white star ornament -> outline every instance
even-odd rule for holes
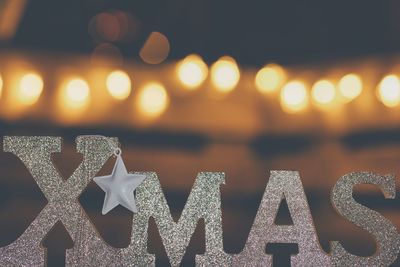
[[[137,211],[134,194],[134,190],[142,183],[145,178],[145,175],[132,174],[128,173],[124,163],[122,159],[121,155],[117,155],[117,158],[111,175],[103,176],[96,177],[93,179],[96,183],[105,193],[105,197],[102,212],[103,216],[104,215],[117,206],[121,205],[133,212],[136,213]]]

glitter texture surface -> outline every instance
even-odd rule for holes
[[[205,238],[206,248],[205,255],[196,255],[196,266],[230,266],[230,256],[223,251],[223,241],[221,211],[221,207],[220,184],[224,183],[224,174],[220,173],[207,173],[199,173],[180,218],[178,222],[174,222],[157,177],[155,173],[136,173],[146,175],[145,181],[138,187],[137,192],[138,213],[134,215],[132,229],[132,249],[139,254],[133,256],[129,262],[134,266],[147,266],[154,263],[154,255],[147,254],[147,240],[148,222],[150,217],[154,218],[158,228],[164,246],[172,266],[179,266],[199,219],[204,217],[205,225]]]
[[[330,266],[330,256],[324,253],[319,244],[310,211],[302,185],[298,172],[290,171],[272,171],[253,225],[244,249],[240,254],[234,256],[233,266],[272,266],[272,256],[265,253],[265,248],[268,243],[297,243],[299,248],[299,253],[291,258],[291,266]],[[277,225],[274,223],[282,198],[286,198],[287,203],[293,223],[293,225]]]
[[[377,243],[377,251],[373,256],[367,257],[362,257],[350,254],[343,248],[339,242],[332,242],[332,260],[335,266],[388,266],[395,261],[400,251],[400,238],[395,226],[387,219],[378,213],[356,202],[353,197],[353,187],[358,184],[370,184],[378,186],[382,191],[386,198],[394,199],[396,191],[395,184],[395,177],[390,175],[388,176],[383,176],[367,172],[355,172],[343,176],[338,181],[333,189],[331,198],[332,202],[338,213],[356,225],[366,230],[373,236]]]
[[[157,177],[155,173],[134,173],[140,175],[145,175],[147,179],[137,188],[138,212],[133,218],[131,242],[127,248],[118,249],[107,245],[98,233],[85,212],[80,205],[77,199],[82,192],[108,159],[114,152],[109,142],[117,143],[117,139],[109,139],[99,136],[79,136],[77,140],[77,151],[83,154],[83,161],[70,177],[65,182],[53,164],[51,158],[51,154],[61,152],[61,138],[55,137],[4,137],[4,151],[14,153],[25,164],[49,202],[22,235],[10,245],[0,248],[0,266],[46,266],[46,250],[41,246],[41,242],[50,231],[57,221],[61,221],[74,242],[74,247],[66,251],[66,266],[155,266],[154,255],[147,254],[147,237],[148,221],[150,217],[154,217],[172,266],[179,266],[199,219],[204,217],[206,233],[206,254],[196,256],[196,263],[200,266],[228,266],[230,256],[223,251],[220,184],[224,183],[224,175],[220,173],[200,173],[193,188],[181,217],[177,223],[174,222]]]
[[[223,251],[223,240],[220,185],[225,183],[224,174],[215,172],[203,172],[198,175],[178,223],[174,221],[157,176],[154,172],[136,172],[132,174],[147,176],[136,192],[138,213],[133,214],[131,238],[129,246],[125,248],[112,248],[101,237],[78,201],[78,197],[114,152],[118,139],[99,136],[79,136],[77,140],[77,151],[83,155],[83,161],[67,180],[63,180],[51,160],[51,154],[61,152],[61,137],[4,137],[4,151],[14,153],[26,166],[47,199],[48,203],[20,237],[9,245],[0,248],[0,266],[46,266],[46,249],[41,246],[42,241],[58,221],[62,222],[74,242],[74,248],[66,250],[66,266],[155,266],[155,256],[147,252],[149,217],[154,218],[170,262],[172,266],[179,266],[200,218],[205,220],[205,254],[196,256],[196,266],[272,266],[272,256],[265,253],[265,248],[268,243],[298,243],[299,253],[291,257],[291,266],[389,266],[396,258],[400,249],[400,238],[395,226],[378,213],[356,203],[352,196],[353,188],[356,184],[366,183],[379,186],[387,198],[395,198],[395,180],[393,176],[381,176],[369,173],[353,173],[343,176],[338,182],[332,192],[332,202],[341,215],[373,235],[378,244],[378,251],[372,257],[359,257],[346,252],[339,242],[333,242],[331,258],[320,247],[307,201],[298,172],[290,171],[272,171],[258,211],[243,252],[236,255],[229,255]],[[274,221],[283,197],[287,202],[294,225],[276,225]],[[111,141],[115,146],[110,146]]]
[[[66,251],[66,266],[113,266],[118,251],[110,247],[99,236],[77,199],[94,176],[113,153],[108,143],[104,137],[82,137],[77,137],[77,151],[83,155],[83,161],[70,177],[65,182],[52,163],[51,154],[61,152],[61,138],[55,137],[4,137],[4,151],[14,153],[23,162],[30,172],[47,199],[48,203],[40,213],[20,237],[10,245],[0,248],[0,266],[45,266],[46,260],[46,250],[41,246],[41,242],[58,220],[62,222],[74,242],[74,247]]]

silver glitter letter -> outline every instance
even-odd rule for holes
[[[306,198],[298,172],[288,171],[272,171],[257,214],[244,250],[239,254],[234,256],[234,266],[272,266],[272,256],[265,253],[267,243],[298,243],[299,251],[297,255],[291,257],[291,266],[330,266],[330,257],[324,253],[319,244]],[[274,221],[279,208],[282,198],[286,199],[292,219],[294,225],[286,226],[288,225],[280,226],[275,224]]]
[[[188,199],[179,221],[175,223],[172,217],[167,203],[156,175],[155,173],[137,173],[146,175],[144,182],[138,187],[137,192],[138,213],[134,215],[132,228],[131,249],[137,254],[130,259],[131,266],[143,266],[154,265],[155,256],[147,253],[147,235],[149,218],[153,217],[158,227],[161,238],[172,266],[178,266],[181,262],[191,237],[200,218],[204,218],[205,222],[205,234],[206,250],[205,255],[196,255],[196,265],[201,266],[225,266],[229,265],[230,256],[223,251],[223,245],[221,213],[220,184],[224,183],[224,174],[220,173],[200,173],[197,178],[191,193]]]
[[[112,154],[112,150],[106,138],[102,137],[77,137],[77,151],[83,154],[83,161],[68,180],[64,181],[50,159],[52,153],[61,152],[61,138],[57,137],[4,137],[4,150],[13,153],[21,159],[30,172],[47,199],[48,203],[33,222],[19,238],[10,245],[0,248],[0,266],[46,266],[45,249],[40,246],[41,242],[57,221],[61,221],[75,243],[73,248],[66,251],[66,266],[113,266],[118,263],[116,257],[121,250],[114,249],[107,245],[98,235],[86,214],[79,204],[77,199],[90,181]]]
[[[375,211],[371,210],[355,201],[352,195],[354,186],[358,184],[372,184],[380,187],[386,198],[394,199],[396,191],[395,186],[395,176],[383,176],[365,172],[354,172],[341,177],[336,184],[332,192],[332,202],[334,206],[341,215],[368,232],[373,235],[377,243],[378,250],[373,256],[367,257],[360,257],[349,253],[342,247],[340,243],[336,241],[332,242],[332,261],[335,266],[388,266],[395,261],[400,251],[400,238],[395,226],[387,219]]]

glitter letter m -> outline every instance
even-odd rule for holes
[[[158,179],[155,173],[139,173],[147,175],[145,181],[138,187],[137,192],[138,213],[134,214],[132,228],[131,247],[138,255],[131,259],[132,266],[143,266],[154,265],[154,255],[147,254],[147,235],[149,218],[153,217],[157,225],[164,246],[172,266],[179,266],[181,262],[192,235],[199,219],[203,218],[205,222],[205,242],[206,248],[205,255],[196,255],[196,266],[226,266],[230,265],[231,257],[223,251],[221,208],[220,184],[224,183],[224,173],[201,172],[198,176],[186,204],[178,223],[174,222]]]

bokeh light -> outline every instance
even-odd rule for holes
[[[255,79],[255,82],[257,90],[262,93],[268,93],[273,92],[279,89],[282,85],[286,78],[286,73],[284,69],[280,66],[276,64],[268,64],[257,72]]]
[[[89,32],[92,37],[96,40],[100,42],[101,41],[116,41],[120,35],[120,30],[121,31],[118,19],[115,15],[109,12],[102,12],[91,19],[89,23]]]
[[[63,89],[63,93],[62,95],[63,101],[66,107],[74,109],[79,109],[84,107],[88,104],[90,95],[90,91],[88,83],[84,80],[80,78],[75,78],[68,81]]]
[[[96,42],[101,43],[105,41],[108,42],[133,42],[137,37],[140,30],[141,24],[139,20],[131,14],[125,11],[119,10],[112,10],[100,13],[93,17],[89,22],[88,31],[91,36]]]
[[[131,92],[131,81],[127,73],[123,71],[119,70],[115,70],[108,75],[106,81],[106,86],[109,93],[112,97],[118,100],[123,100],[127,98],[130,94]]]
[[[361,94],[363,85],[361,78],[356,74],[351,73],[344,76],[340,79],[338,86],[339,91],[341,95],[345,98],[346,102],[348,102],[356,98]]]
[[[36,103],[41,95],[43,90],[43,81],[40,75],[36,73],[28,73],[24,75],[23,75],[19,83],[18,89],[17,96],[19,102],[25,105],[32,105]]]
[[[3,79],[1,75],[0,76],[0,99],[2,97],[3,91]]]
[[[240,78],[240,72],[235,60],[230,57],[226,56],[221,58],[212,65],[211,70],[211,79],[213,84],[218,91],[224,93],[232,91],[238,83]]]
[[[139,112],[147,117],[156,117],[160,115],[165,111],[169,104],[169,98],[167,92],[162,84],[155,82],[150,82],[143,87],[139,92],[137,98],[137,105]]]
[[[387,76],[383,78],[378,87],[378,96],[381,101],[385,106],[390,107],[394,107],[400,104],[400,83],[399,78],[395,75],[387,75]]]
[[[128,42],[134,42],[137,38],[139,34],[141,27],[141,22],[132,14],[122,10],[113,10],[111,13],[116,17],[119,23],[119,29],[120,35],[119,33],[118,39],[119,41]]]
[[[324,105],[332,103],[335,99],[336,95],[336,89],[333,83],[327,80],[320,80],[315,83],[312,88],[311,94],[313,102],[318,105]]]
[[[194,89],[198,87],[203,83],[207,76],[208,72],[208,68],[200,56],[196,55],[190,55],[183,59],[177,66],[177,75],[180,81],[189,89]]]
[[[307,90],[305,84],[300,81],[292,81],[288,83],[282,88],[281,94],[281,98],[280,99],[283,110],[289,113],[293,113],[298,112],[305,109],[307,107],[308,103],[308,95]]]
[[[97,46],[96,47],[93,51],[91,55],[91,63],[96,66],[104,65],[107,66],[111,64],[116,65],[122,65],[123,61],[123,58],[121,53],[119,49],[114,45],[108,43],[104,43]]]
[[[139,54],[143,61],[149,64],[157,64],[161,63],[168,57],[170,49],[170,45],[167,37],[163,34],[159,32],[152,32],[146,41],[144,45],[140,51]]]

